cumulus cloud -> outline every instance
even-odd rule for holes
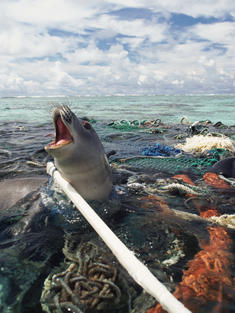
[[[84,1],[68,0],[16,0],[12,1],[2,0],[0,4],[0,96],[13,95],[56,95],[60,94],[75,95],[81,94],[150,93],[235,93],[235,72],[232,64],[235,64],[235,48],[233,42],[235,27],[235,3],[231,0],[215,1],[209,0],[196,2],[191,0],[185,1],[155,0],[131,0],[127,2],[122,0],[88,0]]]
[[[87,18],[92,17],[96,12],[93,5],[91,5],[91,1],[81,1],[81,2],[69,0],[47,0],[38,1],[32,0],[19,0],[17,1],[11,1],[10,3],[6,2],[5,4],[5,8],[7,16],[15,21],[30,24],[42,26],[47,26],[60,27],[62,23],[65,25],[61,28],[66,28],[66,25],[78,25]]]
[[[233,44],[232,40],[234,36],[235,28],[235,22],[231,23],[232,22],[219,22],[221,23],[205,24],[207,25],[200,24],[195,26],[192,30],[193,32],[202,38],[212,42],[223,44]]]

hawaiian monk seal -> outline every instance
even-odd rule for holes
[[[47,177],[42,176],[38,176],[36,177],[30,177],[7,179],[0,182],[0,193],[1,191],[0,200],[0,210],[5,210],[11,207],[17,203],[20,200],[26,196],[30,193],[37,190],[42,185],[47,182]]]
[[[89,122],[80,120],[76,116],[67,106],[62,106],[54,108],[52,115],[55,131],[55,140],[44,148],[48,153],[54,157],[54,162],[56,167],[61,174],[79,193],[83,197],[87,200],[102,200],[107,199],[111,192],[112,188],[112,176],[110,167],[101,142],[97,134]]]
[[[210,171],[214,172],[218,174],[220,174],[226,177],[228,177],[235,178],[235,157],[230,157],[219,161],[213,165],[210,169]]]

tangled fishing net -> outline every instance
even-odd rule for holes
[[[233,141],[229,138],[225,136],[219,136],[205,135],[207,136],[200,135],[196,135],[194,136],[186,139],[186,143],[182,144],[178,144],[176,147],[181,149],[186,152],[192,153],[197,152],[203,152],[209,150],[216,149],[214,148],[224,149],[231,152],[235,152],[235,145]]]
[[[44,283],[44,289],[41,296],[41,303],[44,311],[50,313],[58,313],[71,311],[76,313],[91,312],[115,312],[116,308],[121,308],[126,305],[127,293],[123,292],[122,280],[118,271],[114,263],[108,259],[104,251],[100,249],[92,242],[87,242],[82,244],[75,248],[71,247],[71,243],[67,240],[63,251],[67,261],[67,267],[63,266],[63,270],[53,275],[51,273]]]
[[[209,167],[216,163],[219,160],[213,157],[209,158],[199,158],[177,157],[178,158],[172,157],[168,157],[164,158],[158,157],[146,157],[136,157],[125,159],[120,159],[117,163],[122,166],[127,167],[146,169],[160,171],[165,172],[170,174],[174,174],[180,171],[185,170],[189,170],[196,174],[205,173],[208,167]]]
[[[209,240],[202,239],[200,242],[201,250],[187,264],[187,268],[183,272],[182,280],[178,285],[174,293],[175,297],[181,301],[191,312],[196,313],[210,310],[210,312],[218,313],[223,312],[230,312],[228,309],[233,301],[235,288],[235,283],[231,265],[233,260],[232,245],[232,239],[229,232],[226,228],[215,225],[209,225],[207,228]],[[211,220],[220,218],[220,212],[211,204],[207,206],[201,205],[200,199],[195,196],[188,195],[202,218],[206,218],[211,217]],[[227,185],[227,183],[220,179],[218,175],[214,173],[206,173],[204,176],[205,183],[218,189],[218,190],[226,188],[232,190],[232,186]],[[155,307],[150,309],[146,313],[167,313],[158,303]],[[189,184],[190,182],[187,178]]]
[[[147,156],[163,156],[165,157],[170,156],[174,156],[180,153],[181,153],[181,151],[180,149],[176,149],[167,145],[157,143],[155,146],[151,146],[146,148],[142,151],[142,155]]]
[[[153,132],[156,133],[160,133],[164,131],[164,129],[159,128],[159,126],[163,126],[163,124],[160,119],[155,119],[157,120],[149,120],[151,121],[143,120],[136,120],[130,121],[128,120],[114,121],[108,124],[108,126],[117,130],[125,132],[136,131],[146,129],[153,129]]]

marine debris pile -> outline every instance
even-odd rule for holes
[[[114,121],[108,124],[108,126],[121,131],[129,131],[138,130],[149,129],[153,134],[154,132],[161,133],[165,130],[158,126],[164,125],[163,124],[160,119],[155,119],[157,120],[146,121],[148,120],[136,120],[130,121],[128,120]]]
[[[183,270],[182,281],[176,287],[174,294],[177,298],[185,304],[185,306],[195,313],[202,311],[200,310],[208,311],[210,310],[216,313],[223,312],[228,312],[235,295],[235,285],[234,274],[232,271],[232,265],[234,257],[232,251],[232,239],[228,230],[223,227],[208,224],[207,229],[209,236],[208,242],[204,239],[200,241],[201,249],[187,265],[187,268]],[[202,218],[216,217],[221,215],[218,209],[212,203],[208,204],[203,203],[199,197],[191,194],[186,196],[190,199]],[[210,185],[214,178],[215,183],[212,185],[220,192],[224,189],[232,190],[232,187],[218,177],[215,179],[216,174],[212,173],[214,177],[210,177],[211,172],[204,175],[205,183]],[[158,303],[155,308],[151,308],[147,313],[166,313]],[[177,177],[189,183],[189,179],[185,176]],[[192,186],[195,183],[191,182]]]
[[[167,156],[167,157],[171,156],[175,156],[181,153],[181,150],[176,148],[167,146],[168,145],[158,144],[158,143],[151,147],[146,148],[142,151],[142,155],[147,156]]]
[[[214,149],[222,149],[226,150],[230,152],[235,152],[235,146],[232,140],[226,136],[220,135],[222,136],[216,136],[208,135],[202,136],[204,135],[195,135],[192,137],[187,138],[185,144],[179,144],[176,146],[186,152],[192,153],[197,152],[202,152]]]
[[[49,313],[66,312],[70,311],[75,312],[115,312],[115,309],[125,307],[127,300],[126,292],[123,294],[123,286],[120,287],[121,282],[120,275],[114,263],[108,259],[104,252],[100,249],[92,242],[88,242],[81,244],[74,249],[67,240],[63,251],[66,259],[64,266],[61,272],[49,275],[45,282],[41,298],[42,307],[44,311]]]
[[[196,174],[204,174],[208,168],[220,160],[229,157],[233,157],[235,152],[235,144],[233,138],[235,132],[234,127],[230,127],[218,122],[213,124],[209,121],[204,121],[184,124],[172,125],[163,123],[159,119],[158,122],[150,121],[134,122],[135,127],[131,131],[137,135],[143,130],[149,130],[150,125],[157,129],[160,125],[164,129],[164,133],[152,133],[151,137],[144,133],[140,136],[146,137],[145,144],[139,147],[139,154],[133,151],[133,155],[126,155],[122,157],[116,156],[111,158],[111,161],[122,167],[130,167],[138,169],[147,169],[174,174],[182,170],[191,170]],[[135,137],[135,145],[140,143],[139,137]],[[122,132],[131,132],[130,131],[122,127]],[[132,125],[132,122],[125,121],[125,124]],[[120,135],[120,141],[126,137]],[[117,125],[123,125],[124,121],[121,122]],[[131,142],[129,148],[131,151]],[[148,141],[148,147],[146,144]]]
[[[205,221],[205,229],[208,235],[198,239],[200,249],[194,256],[182,269],[182,279],[175,286],[174,295],[189,309],[194,313],[203,312],[212,312],[216,313],[233,312],[233,302],[235,295],[234,253],[233,251],[234,233],[235,217],[235,156],[234,127],[229,128],[221,123],[212,124],[208,122],[185,124],[184,132],[172,137],[169,127],[162,137],[158,134],[153,142],[149,143],[149,147],[143,147],[142,155],[120,158],[113,161],[113,167],[132,171],[133,175],[128,178],[127,185],[130,194],[140,196],[147,201],[155,202],[156,209],[171,220],[173,216],[199,223]],[[155,306],[144,312],[151,313],[162,313],[167,311],[162,309],[161,304]],[[181,152],[178,156],[170,152],[180,148]]]
[[[192,158],[194,157],[189,158],[184,156],[176,158],[174,157],[160,158],[142,157],[136,156],[138,157],[127,158],[123,158],[115,162],[118,166],[123,167],[137,168],[148,169],[155,171],[165,172],[170,174],[174,174],[183,170],[190,170],[194,173],[199,174],[204,173],[207,169],[209,167],[216,163],[218,160],[213,157],[209,158]]]
[[[104,212],[102,216],[120,238],[171,292],[194,313],[231,313],[235,311],[234,301],[235,295],[234,247],[235,211],[235,126],[227,126],[219,122],[202,121],[191,123],[184,117],[179,125],[164,123],[156,118],[149,121],[114,121],[110,123],[97,121],[94,126],[101,137],[106,152],[115,150],[116,154],[107,153],[113,170],[114,177],[117,172],[117,181],[115,185],[120,211],[116,210],[113,198],[109,201],[106,208],[99,207],[100,212]],[[157,313],[164,312],[155,299],[133,284],[128,275],[105,249],[101,243],[97,244],[97,237],[63,197],[49,187],[51,194],[47,189],[39,194],[45,209],[43,215],[38,211],[36,222],[39,226],[34,233],[27,233],[27,242],[24,236],[2,242],[0,310],[6,313],[17,308],[19,313],[31,312],[42,313],[40,303],[44,312],[51,313],[71,312],[80,313]],[[42,128],[25,126],[20,127],[10,124],[8,128],[0,126],[1,159],[0,166],[0,179],[39,174],[45,174],[45,165],[49,158],[41,148],[50,140],[51,126],[45,124]],[[25,207],[17,206],[3,213],[7,234],[11,234],[10,230],[22,230],[24,225],[21,212],[30,213],[31,198]],[[32,249],[36,246],[45,257],[44,263],[34,253],[35,261],[21,260],[22,242]],[[79,241],[63,240],[68,232],[75,233]],[[45,245],[39,245],[40,240],[44,238],[50,238]],[[53,242],[60,236],[61,244],[57,247]],[[17,254],[13,259],[9,251]],[[40,289],[45,279],[44,288]],[[107,218],[106,209],[110,214]],[[16,268],[15,262],[20,263]]]

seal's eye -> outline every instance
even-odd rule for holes
[[[90,128],[91,130],[91,126],[89,122],[85,121],[83,123],[83,127],[89,130]]]

